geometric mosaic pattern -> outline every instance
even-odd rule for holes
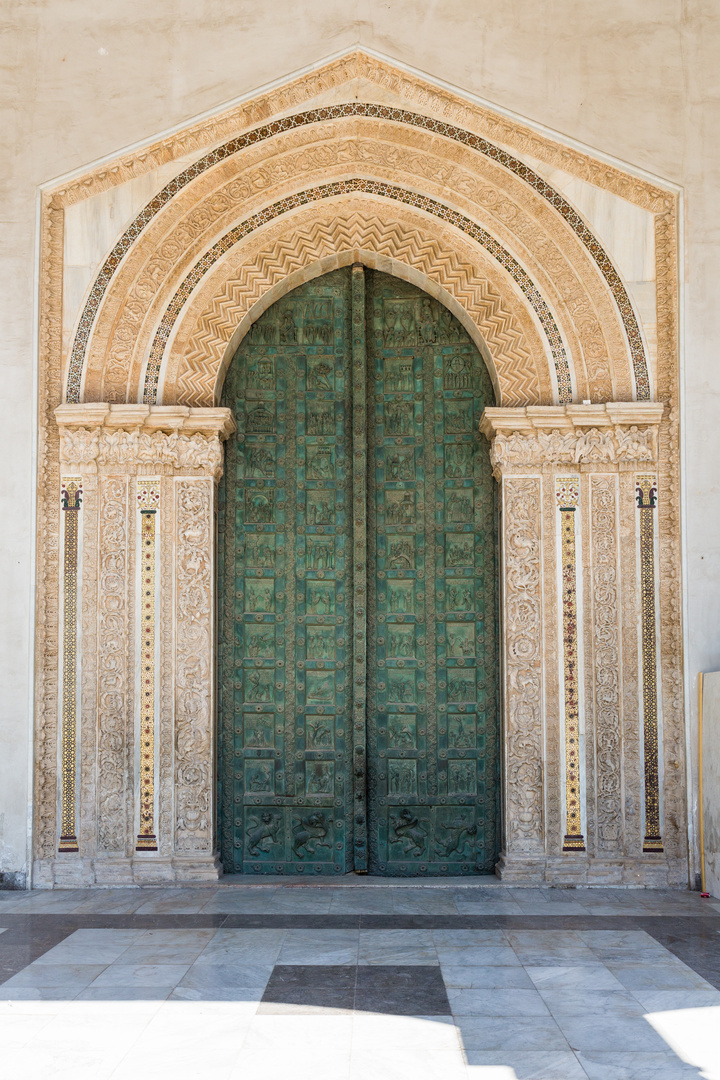
[[[141,520],[141,649],[140,741],[140,828],[136,845],[136,850],[157,851],[157,844],[154,826],[155,722],[155,600],[156,580],[155,575],[156,515],[160,500],[160,480],[139,481],[137,497]]]
[[[65,477],[62,482],[61,503],[64,521],[63,564],[63,646],[62,671],[61,818],[61,834],[58,848],[59,852],[78,852],[76,829],[77,657],[77,632],[78,553],[79,535],[78,520],[82,502],[82,479],[77,477]]]
[[[500,164],[529,185],[557,211],[583,244],[606,281],[618,308],[629,343],[635,377],[637,400],[650,400],[650,388],[647,361],[637,320],[626,290],[609,257],[592,232],[566,199],[524,162],[479,136],[445,122],[401,109],[369,103],[356,102],[303,111],[280,119],[235,138],[212,150],[175,177],[144,207],[115,245],[99,271],[83,310],[70,357],[66,397],[67,402],[79,402],[85,354],[91,330],[104,295],[120,263],[145,228],[179,191],[210,168],[245,148],[288,130],[341,117],[362,116],[377,118],[408,125],[434,133],[466,145]]]
[[[644,762],[645,784],[645,833],[643,852],[663,852],[660,818],[657,671],[655,557],[654,515],[657,504],[657,476],[650,474],[636,475],[636,499],[639,512],[640,552],[642,668]]]
[[[577,591],[575,522],[576,509],[579,503],[579,477],[558,478],[556,480],[556,494],[561,522],[560,536],[561,552],[563,660],[564,666],[566,833],[563,842],[563,851],[585,851],[585,845],[582,833],[581,814],[582,809],[580,784],[578,654]]]

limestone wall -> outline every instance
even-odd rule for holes
[[[702,756],[703,806],[703,844],[705,867],[706,889],[714,896],[720,895],[720,802],[717,795],[720,790],[720,672],[705,673],[703,680]]]

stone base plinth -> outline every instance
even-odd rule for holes
[[[682,860],[668,858],[662,855],[645,854],[639,857],[599,858],[581,852],[550,856],[530,855],[514,855],[503,851],[494,872],[504,883],[531,886],[540,884],[558,887],[594,886],[657,888],[688,888],[686,865]]]
[[[102,887],[161,886],[169,887],[190,884],[217,882],[223,871],[217,852],[189,857],[182,856],[167,857],[149,853],[145,854],[137,853],[133,857],[115,856],[90,858],[73,855],[59,855],[53,859],[35,861],[33,872],[33,888],[41,889],[64,888]]]

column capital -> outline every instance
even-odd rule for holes
[[[657,461],[657,435],[664,408],[662,403],[640,402],[612,402],[590,405],[533,406],[517,408],[486,408],[480,422],[480,430],[492,443],[491,458],[495,474],[498,478],[505,473],[552,465],[575,465],[587,468],[604,468],[608,465],[637,467],[641,462],[644,468]]]
[[[141,474],[158,473],[220,476],[222,469],[222,443],[236,428],[230,408],[193,408],[182,406],[156,406],[124,404],[87,403],[61,405],[55,411],[55,418],[60,430],[60,457],[63,468]]]

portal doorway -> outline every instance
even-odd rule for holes
[[[315,278],[274,304],[251,328],[230,364],[221,399],[237,419],[237,434],[228,441],[219,499],[218,675],[220,848],[226,873],[335,874],[356,871],[393,876],[469,874],[492,871],[499,848],[498,578],[496,496],[487,443],[477,430],[482,410],[495,402],[490,376],[477,348],[449,310],[414,285],[356,265]]]

